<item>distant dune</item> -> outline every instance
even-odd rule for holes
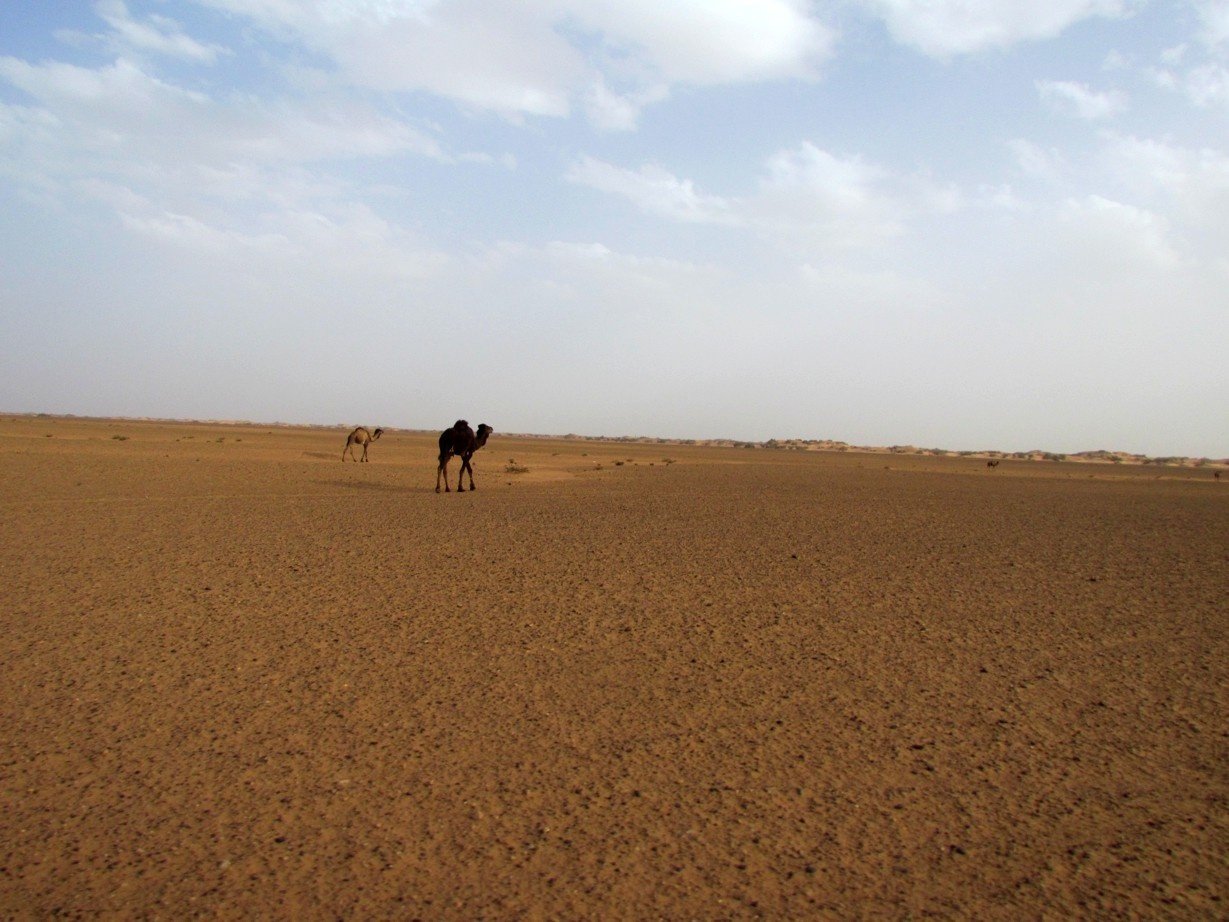
[[[1061,461],[1187,467],[1210,467],[1229,468],[1229,457],[1216,459],[1184,456],[1152,456],[1121,451],[1091,450],[1072,453],[1058,453],[1040,449],[1012,452],[992,449],[974,450],[956,450],[920,447],[912,445],[868,446],[828,439],[770,439],[766,441],[751,441],[731,439],[683,439],[641,436],[617,436],[510,432],[501,434],[504,438],[576,440],[634,444],[689,445],[706,447],[794,451],[849,452],[880,454],[915,455],[929,457],[964,457],[1056,462]],[[331,426],[299,423],[250,421],[225,419],[183,419],[152,417],[91,417],[72,414],[24,413],[0,413],[0,417],[55,418],[70,420],[112,419],[157,423],[174,423],[292,429],[297,428],[311,429],[324,428],[350,429],[358,423],[336,423]],[[384,426],[386,431],[419,434],[435,431]]]
[[[587,436],[572,434],[562,436],[540,435],[524,433],[514,435],[519,438],[561,439],[638,444],[685,445],[783,451],[844,452],[928,456],[933,457],[964,457],[1037,461],[1062,461],[1122,464],[1145,464],[1187,467],[1229,467],[1229,458],[1216,459],[1179,456],[1158,457],[1119,451],[1096,450],[1073,453],[1057,453],[1037,449],[1029,451],[1011,452],[990,449],[973,451],[926,448],[910,445],[874,446],[855,445],[842,441],[823,439],[772,439],[761,442],[726,439],[704,440],[625,436]]]

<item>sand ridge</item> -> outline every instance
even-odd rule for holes
[[[479,492],[436,496],[433,437],[390,432],[369,448],[370,464],[340,463],[345,430],[0,417],[0,585],[4,585],[0,910],[22,918],[54,915],[495,918],[757,918],[943,915],[983,918],[1125,915],[1201,918],[1225,915],[1229,487],[1200,470],[1005,461],[993,472],[977,459],[751,451],[716,447],[502,439],[498,432],[474,460]]]

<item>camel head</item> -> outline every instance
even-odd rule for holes
[[[378,440],[383,432],[383,428],[376,428],[372,434],[372,440]]]
[[[476,435],[476,443],[478,447],[484,446],[489,436],[494,431],[492,427],[484,423],[479,425]]]

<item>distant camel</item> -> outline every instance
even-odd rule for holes
[[[362,454],[358,461],[368,462],[367,454],[369,443],[379,439],[383,432],[381,428],[370,431],[364,427],[357,427],[348,435],[342,455],[342,461],[345,461],[347,452],[349,452],[351,459],[355,460],[353,456],[353,446],[358,445],[362,447]]]
[[[1219,481],[1221,477],[1221,473],[1219,470],[1215,471],[1214,472],[1214,479]]]
[[[991,459],[993,460],[988,460],[986,466],[989,468],[996,468],[1000,463],[1000,459]]]
[[[440,492],[440,479],[443,478],[445,492],[450,492],[448,482],[447,465],[453,455],[460,457],[462,464],[458,477],[458,492],[464,492],[463,475],[468,470],[471,491],[475,489],[472,467],[470,461],[474,453],[485,445],[489,436],[494,430],[487,424],[480,424],[476,435],[465,420],[457,420],[453,427],[442,432],[439,438],[439,460],[437,470],[436,493]]]

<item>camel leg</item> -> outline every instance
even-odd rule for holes
[[[467,458],[463,455],[461,457],[461,466],[458,475],[458,492],[464,492],[463,479],[465,470],[469,463]]]
[[[447,467],[449,458],[445,457],[441,457],[437,470],[437,482],[435,490],[437,493],[440,492],[440,481],[442,476],[444,484],[444,492],[451,492],[448,483]]]
[[[469,474],[470,488],[471,492],[477,488],[474,481],[471,459],[467,457],[465,467]]]
[[[343,450],[341,459],[344,464],[346,457],[346,451],[350,448],[351,444],[348,440]]]
[[[367,454],[368,446],[368,442],[363,444],[361,460],[363,462],[368,462]]]

